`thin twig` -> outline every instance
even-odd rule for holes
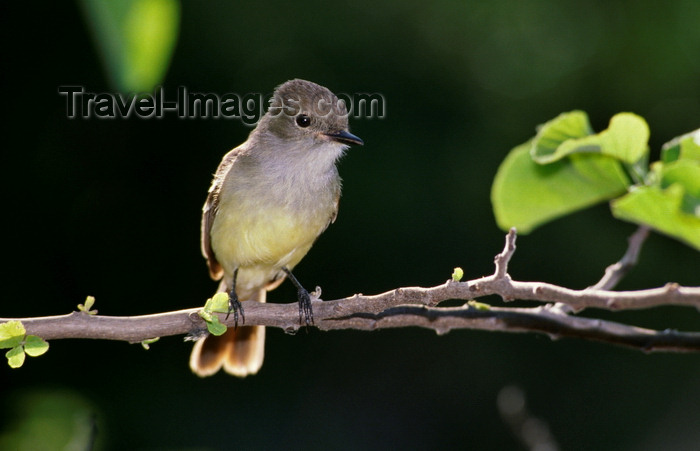
[[[511,278],[508,274],[508,265],[516,249],[516,244],[517,233],[515,228],[511,228],[506,236],[505,245],[503,251],[499,254],[497,254],[494,260],[495,266],[495,271],[493,276],[498,279]]]
[[[621,259],[614,264],[607,267],[604,276],[590,289],[603,290],[612,290],[619,282],[637,263],[641,248],[649,234],[650,230],[647,226],[639,226],[635,233],[628,238],[628,246],[627,250]]]

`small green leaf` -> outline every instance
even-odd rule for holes
[[[27,335],[25,339],[24,346],[24,350],[26,354],[32,357],[40,356],[48,351],[49,347],[49,343],[37,336],[33,335]]]
[[[160,337],[156,337],[154,338],[153,338],[141,341],[141,343],[142,347],[146,350],[149,350],[150,348],[150,344],[152,344],[156,342],[160,339]]]
[[[533,160],[542,164],[550,163],[558,160],[566,155],[558,152],[558,148],[564,143],[570,140],[584,137],[593,134],[586,112],[576,110],[566,113],[564,113],[540,126],[536,135],[532,142],[531,155]]]
[[[648,225],[654,229],[680,240],[700,250],[700,215],[689,214],[684,207],[684,199],[687,194],[683,186],[679,183],[674,183],[664,189],[658,186],[644,186],[634,189],[629,193],[611,203],[612,212],[615,217],[638,224]]]
[[[207,327],[210,333],[214,335],[222,335],[228,328],[220,322],[218,317],[212,313],[214,312],[223,313],[229,313],[229,295],[223,291],[215,294],[212,298],[208,299],[203,309],[198,312],[199,316],[207,323]]]
[[[467,303],[469,307],[475,308],[475,309],[483,311],[488,311],[492,307],[488,304],[479,302],[475,300],[469,300]]]
[[[87,296],[85,302],[85,304],[78,304],[78,310],[87,314],[94,315],[98,313],[98,311],[96,310],[91,310],[91,309],[95,303],[95,298],[92,296]]]
[[[25,353],[21,346],[16,346],[11,349],[5,354],[8,361],[9,366],[12,368],[18,368],[22,366],[24,362],[25,358]]]
[[[0,324],[0,349],[9,348],[13,348],[21,344],[24,339],[26,332],[25,328],[20,321],[13,320]]]
[[[212,315],[212,320],[207,322],[207,329],[212,335],[219,336],[225,333],[227,329],[227,327],[219,321],[219,319],[216,315]]]
[[[90,310],[94,304],[95,302],[95,298],[92,296],[87,296],[86,299],[85,304],[84,306],[86,310]]]
[[[215,294],[212,298],[208,299],[205,305],[204,309],[209,312],[229,313],[229,297],[228,293],[224,292],[220,292]]]
[[[464,273],[462,268],[461,267],[457,267],[453,269],[452,277],[452,281],[457,282],[459,282],[463,277]]]
[[[205,321],[208,322],[212,321],[213,314],[205,309],[203,309],[198,311],[198,315]]]
[[[513,149],[500,166],[492,186],[491,199],[497,223],[502,230],[506,231],[515,226],[521,234],[527,234],[542,224],[564,215],[616,197],[626,192],[629,182],[619,162],[605,155],[577,153],[559,161],[545,165],[536,164],[530,156],[531,143],[528,142]]]

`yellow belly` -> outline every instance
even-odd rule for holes
[[[217,259],[224,269],[225,276],[228,285],[235,269],[239,269],[236,285],[239,291],[258,289],[277,277],[282,267],[293,268],[307,253],[318,236],[327,225],[331,213],[324,213],[322,208],[318,211],[301,213],[282,206],[262,206],[250,201],[240,201],[233,195],[227,199],[223,199],[211,228],[211,245]]]

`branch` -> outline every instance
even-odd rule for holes
[[[637,230],[628,240],[628,248],[621,260],[614,264],[607,267],[604,275],[598,283],[590,288],[601,290],[612,290],[619,282],[632,268],[637,263],[641,248],[649,234],[650,230],[647,226],[640,226]]]
[[[418,305],[391,305],[401,303],[402,293],[415,293],[419,289],[425,293],[434,293],[454,284],[450,284],[427,289],[416,288],[405,290],[396,290],[376,296],[361,296],[326,302],[315,300],[313,304],[316,327],[322,330],[356,329],[361,330],[372,330],[415,326],[432,329],[441,334],[457,329],[466,329],[523,333],[530,332],[546,334],[552,338],[573,337],[627,346],[647,351],[700,352],[700,333],[650,330],[603,320],[564,315],[544,306],[529,308],[492,308],[485,309],[469,306],[446,308],[429,307]],[[79,312],[61,316],[21,319],[28,333],[49,340],[63,338],[84,338],[117,340],[137,342],[158,336],[182,335],[206,328],[205,324],[197,314],[197,308],[159,314],[128,317],[94,316]],[[245,304],[246,324],[282,328],[289,333],[299,330],[297,304],[263,304],[251,302]],[[220,314],[221,321],[232,327],[233,319],[225,320],[225,314]]]
[[[312,300],[316,328],[323,330],[356,329],[367,330],[415,326],[432,329],[441,334],[456,329],[470,329],[522,333],[529,332],[546,334],[553,338],[575,337],[632,347],[646,351],[700,352],[700,332],[657,331],[613,322],[569,315],[549,303],[563,303],[578,311],[592,307],[613,310],[646,308],[664,305],[692,306],[700,309],[700,287],[683,287],[673,284],[646,290],[618,292],[593,288],[574,290],[546,283],[512,281],[507,272],[507,265],[515,251],[516,230],[510,230],[504,249],[495,259],[496,270],[493,275],[465,282],[450,281],[431,288],[414,287],[400,288],[373,296],[358,295],[331,301]],[[128,317],[99,316],[78,312],[60,316],[20,319],[29,334],[37,335],[47,340],[63,338],[84,338],[118,340],[136,342],[156,337],[197,333],[207,328],[197,313],[200,309],[196,308],[151,315]],[[265,304],[245,301],[246,324],[281,328],[291,333],[300,329],[297,304]],[[500,295],[506,302],[517,299],[543,302],[547,305],[525,308],[500,308],[470,303],[461,307],[436,307],[447,299],[469,300],[489,295]],[[233,326],[233,319],[221,314],[219,319],[228,326]]]

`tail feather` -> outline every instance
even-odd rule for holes
[[[221,336],[209,335],[195,343],[190,358],[190,367],[194,373],[201,377],[213,375],[222,368],[228,373],[240,377],[256,374],[262,366],[264,356],[265,326],[243,326],[236,329],[230,328]],[[265,289],[259,291],[254,300],[265,303]]]

